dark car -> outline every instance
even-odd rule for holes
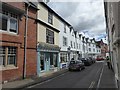
[[[88,58],[82,58],[80,60],[85,64],[83,65],[87,66],[92,64],[92,61]]]
[[[78,60],[74,60],[70,61],[70,62],[68,67],[69,71],[74,70],[79,70],[79,71],[83,69],[85,69],[84,63],[82,61]]]
[[[90,57],[87,59],[91,60],[92,63],[95,63],[96,62],[95,58]]]

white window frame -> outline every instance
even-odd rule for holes
[[[67,37],[64,37],[63,35],[63,46],[67,46]],[[64,43],[66,42],[66,44]],[[65,40],[66,38],[66,41]]]
[[[18,34],[18,18],[16,19],[12,17],[11,18],[9,13],[8,16],[4,14],[0,13],[1,19],[3,17],[7,18],[7,31],[5,31],[1,29],[0,28],[0,32],[4,33],[17,34]],[[12,19],[16,21],[17,23],[17,27],[16,32],[11,32],[10,29],[10,19]]]

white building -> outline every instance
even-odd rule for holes
[[[70,61],[70,54],[68,53],[70,53],[69,49],[70,43],[69,42],[70,40],[69,39],[70,29],[71,25],[65,21],[63,20],[62,19],[59,23],[60,30],[59,37],[59,47],[61,48],[60,51],[60,56],[61,68],[63,68],[67,66],[68,61]]]

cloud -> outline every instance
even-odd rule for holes
[[[61,0],[63,2],[51,2],[47,4],[54,10],[67,21],[73,26],[76,31],[81,32],[85,32],[85,35],[89,37],[90,38],[94,38],[98,39],[99,38],[103,38],[102,35],[105,35],[105,26],[106,28],[105,23],[104,10],[103,1],[101,0],[78,0],[80,1],[76,0],[65,0],[64,2]],[[52,0],[50,0],[52,1],[54,1]],[[55,1],[57,0],[54,0]]]

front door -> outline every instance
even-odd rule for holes
[[[51,54],[47,53],[45,55],[45,70],[48,71],[49,71],[50,67],[50,55]]]

